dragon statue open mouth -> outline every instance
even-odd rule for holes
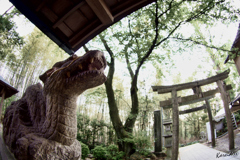
[[[56,63],[52,68],[48,70],[39,77],[44,84],[44,88],[40,83],[28,87],[22,98],[12,103],[6,110],[3,122],[3,136],[4,140],[17,159],[81,159],[81,144],[76,140],[77,132],[76,102],[79,95],[86,90],[101,85],[106,81],[106,76],[103,74],[107,64],[104,56],[102,52],[96,50],[87,52],[84,56],[79,57],[74,55],[63,61]]]
[[[50,85],[50,86],[46,88],[54,88],[54,90],[59,92],[60,88],[64,88],[64,91],[61,90],[61,92],[68,92],[67,94],[70,94],[69,89],[72,91],[77,92],[77,94],[81,94],[86,89],[95,87],[99,85],[100,85],[106,81],[106,77],[104,74],[104,68],[105,70],[107,64],[104,56],[102,52],[98,51],[90,51],[81,57],[78,57],[74,55],[67,59],[67,60],[56,63],[51,69],[47,71],[42,75],[41,74],[40,78],[45,84],[46,85]],[[64,85],[64,87],[59,87],[59,85]],[[57,85],[56,83],[56,78],[58,83]],[[53,82],[51,81],[55,81],[55,83]]]
[[[104,61],[99,58],[95,57],[92,57],[92,58],[84,62],[78,64],[78,68],[74,68],[74,69],[67,72],[68,81],[69,79],[72,80],[73,80],[77,78],[82,77],[87,74],[95,74],[93,73],[100,74],[104,74],[104,71],[106,64],[104,64]]]

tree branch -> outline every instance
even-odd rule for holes
[[[173,0],[172,0],[169,5],[168,9],[167,9],[158,16],[156,17],[159,18],[162,16],[175,7],[177,7],[183,3],[184,2],[186,1],[184,0],[180,2],[175,5],[173,5],[171,4],[175,1]]]
[[[175,39],[187,42],[187,41],[190,42],[194,43],[195,44],[205,46],[205,47],[214,49],[219,50],[226,52],[232,52],[232,51],[225,49],[213,46],[208,45],[194,40],[189,38],[183,39],[185,38],[171,37],[169,38],[174,39]]]
[[[128,47],[126,46],[128,45],[125,45],[124,50],[125,57],[127,65],[127,68],[132,79],[133,79],[134,75],[133,71],[132,70],[131,65],[129,61],[129,56],[127,52]]]
[[[142,57],[136,70],[135,75],[135,81],[137,80],[136,77],[137,79],[136,75],[137,76],[141,67],[148,57],[149,57],[153,50],[156,46],[157,41],[158,37],[158,33],[159,29],[158,27],[159,27],[158,15],[158,11],[159,7],[157,1],[156,1],[155,16],[155,37],[153,41],[152,40],[152,45],[150,47],[148,51],[145,55],[145,56]]]
[[[138,40],[137,40],[136,36],[134,36],[131,30],[130,19],[128,21],[129,32],[132,38],[131,41],[134,37],[134,39],[137,45],[138,51],[140,49]],[[138,58],[139,60],[140,58],[140,53],[137,52]]]
[[[10,8],[5,11],[2,15],[2,17],[7,14],[7,12],[13,8],[14,6],[13,4]]]
[[[183,21],[181,23],[180,21],[176,27],[175,25],[175,27],[168,35],[168,36],[163,39],[154,46],[158,46],[169,38],[178,28],[182,25]]]
[[[90,51],[89,50],[86,45],[83,45],[83,47],[85,51],[86,52]]]

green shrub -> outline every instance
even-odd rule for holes
[[[85,144],[81,142],[82,155],[82,159],[85,159],[90,152],[89,147]]]
[[[113,157],[114,155],[115,157],[118,152],[118,146],[113,144],[111,146],[110,144],[107,148],[108,153]]]
[[[101,159],[106,159],[106,156],[107,152],[105,147],[100,146],[96,146],[95,148],[91,150],[93,155],[95,158],[100,160]]]
[[[147,136],[146,132],[139,132],[137,136],[135,136],[133,140],[134,140],[134,144],[136,148],[136,149],[139,153],[143,155],[148,156],[149,152],[150,154],[149,148],[150,150],[152,146],[150,141],[149,136]]]
[[[124,158],[125,154],[125,152],[121,151],[119,153],[118,151],[115,157],[113,157],[113,160],[122,160]]]
[[[107,152],[106,156],[108,160],[119,160],[123,159],[123,158],[125,155],[126,154],[122,151],[119,152],[118,146],[113,144],[107,147]]]

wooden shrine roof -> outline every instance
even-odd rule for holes
[[[72,54],[94,37],[107,28],[120,20],[131,13],[155,1],[153,0],[9,0],[20,11],[41,30],[50,38],[64,50],[68,53]]]
[[[2,91],[4,88],[5,94],[5,99],[10,97],[15,94],[18,93],[18,90],[16,89],[3,79],[4,78],[0,76],[0,97],[2,97]]]
[[[240,92],[235,98],[235,99],[230,102],[231,107],[232,105],[231,111],[232,113],[237,111],[240,110]]]
[[[231,48],[231,52],[232,50],[234,54],[238,54],[238,53],[240,50],[240,24],[239,22],[238,31],[237,29],[237,34]],[[227,63],[229,60],[229,55],[228,55],[224,63]]]

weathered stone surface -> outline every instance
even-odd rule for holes
[[[95,87],[102,84],[106,81],[106,77],[103,72],[106,66],[106,61],[101,51],[90,51],[80,58],[74,55],[67,59],[67,60],[56,63],[53,67],[40,76],[40,78],[44,84],[44,88],[40,83],[28,87],[21,99],[12,103],[6,110],[3,122],[3,137],[6,144],[18,160],[45,159],[43,160],[58,159],[81,159],[81,145],[76,139],[77,134],[76,101],[78,96],[87,89]]]
[[[140,152],[136,152],[134,153],[130,156],[130,160],[156,160],[157,158],[153,153],[149,153],[149,155],[147,156],[145,156],[139,153]]]

